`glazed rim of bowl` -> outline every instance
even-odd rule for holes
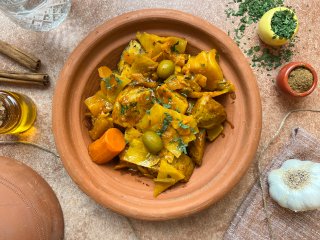
[[[233,41],[223,32],[209,23],[195,16],[175,10],[161,9],[147,9],[127,13],[109,20],[91,32],[76,48],[67,60],[61,73],[55,92],[53,102],[53,129],[56,145],[64,166],[71,177],[85,193],[104,206],[114,211],[127,216],[147,220],[164,220],[183,217],[190,215],[206,208],[220,199],[231,190],[245,173],[254,158],[260,139],[262,117],[261,110],[261,102],[258,88],[255,77],[246,59]],[[83,101],[86,97],[81,93],[85,90],[90,77],[106,57],[114,57],[98,50],[96,46],[102,44],[107,38],[110,46],[105,46],[112,48],[113,41],[123,48],[130,40],[135,38],[135,33],[140,30],[158,33],[152,30],[156,25],[163,35],[183,36],[185,31],[189,31],[187,40],[201,49],[208,45],[216,47],[220,53],[221,66],[225,74],[232,72],[240,79],[235,82],[237,90],[236,104],[243,101],[230,115],[231,119],[241,126],[222,140],[233,139],[234,146],[229,146],[232,150],[223,156],[219,164],[219,171],[208,176],[201,186],[194,187],[186,194],[181,195],[177,194],[170,198],[170,193],[154,199],[146,199],[137,195],[134,189],[127,193],[120,189],[112,179],[101,184],[95,172],[89,172],[93,169],[87,164],[90,158],[87,152],[88,141],[84,140],[85,136],[84,131],[88,134],[83,122]],[[118,34],[125,37],[117,42]],[[182,188],[176,192],[184,192],[188,187]],[[126,192],[132,190],[124,186]],[[79,71],[81,71],[81,76],[77,75]],[[214,152],[209,150],[208,155]],[[227,64],[233,67],[227,68]],[[113,52],[109,49],[109,53]]]

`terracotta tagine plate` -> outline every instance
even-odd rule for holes
[[[184,217],[204,209],[219,200],[233,188],[245,173],[254,158],[258,146],[261,129],[261,102],[255,77],[245,58],[238,47],[223,31],[199,18],[179,11],[162,9],[148,9],[128,13],[109,20],[94,30],[81,42],[68,59],[62,71],[55,91],[53,107],[53,127],[56,144],[64,165],[71,177],[85,193],[102,205],[124,215],[135,218],[150,220],[163,220]],[[85,123],[85,110],[84,100],[99,89],[99,77],[96,69],[102,65],[107,65],[114,69],[120,58],[121,52],[138,31],[153,33],[163,36],[176,36],[185,38],[188,42],[187,52],[195,54],[202,50],[217,49],[220,55],[220,63],[225,77],[234,83],[236,87],[236,99],[226,96],[218,100],[225,106],[228,115],[228,119],[235,127],[226,124],[224,133],[225,137],[220,137],[206,148],[202,166],[196,169],[188,183],[179,185],[161,194],[157,198],[153,198],[153,180],[114,170],[112,164],[98,165],[92,162],[88,154],[87,148],[91,141]]]
[[[45,240],[62,240],[64,236],[64,224],[62,211],[60,205],[56,196],[51,188],[48,184],[42,177],[29,167],[22,163],[13,159],[0,156],[0,239],[21,240],[21,239],[28,240],[42,239]]]

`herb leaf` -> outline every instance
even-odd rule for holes
[[[293,36],[295,29],[297,25],[297,21],[294,17],[294,13],[292,11],[286,10],[283,10],[275,12],[271,20],[271,27],[274,32],[277,35],[273,37],[277,36],[281,39],[286,38],[284,39],[289,39]]]
[[[102,81],[104,81],[107,89],[109,90],[112,89],[111,78],[112,80],[112,75],[106,78],[102,78]]]
[[[168,113],[165,113],[165,117],[163,121],[161,129],[157,131],[157,134],[161,136],[167,129],[172,121],[173,120],[172,116]]]
[[[180,52],[176,49],[176,45],[177,47],[179,45],[179,41],[178,40],[175,44],[170,47],[171,51],[174,52],[178,53]]]
[[[181,121],[179,121],[179,126],[184,129],[189,129],[189,126],[185,124]]]
[[[177,137],[173,139],[172,142],[177,142],[178,144],[177,148],[182,152],[185,154],[187,154],[187,149],[188,145],[184,143],[183,139],[181,137]]]

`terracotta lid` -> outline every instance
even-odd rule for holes
[[[62,211],[60,205],[56,196],[51,188],[48,184],[42,177],[29,167],[22,163],[16,160],[0,156],[0,239],[21,240],[21,239],[28,240],[47,239],[54,240],[63,239],[64,233],[64,223]]]

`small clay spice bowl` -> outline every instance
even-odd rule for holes
[[[279,72],[276,81],[279,88],[284,92],[292,96],[297,97],[303,97],[308,95],[313,92],[317,85],[318,80],[317,75],[314,69],[310,64],[302,62],[292,62],[282,67],[282,68]]]

